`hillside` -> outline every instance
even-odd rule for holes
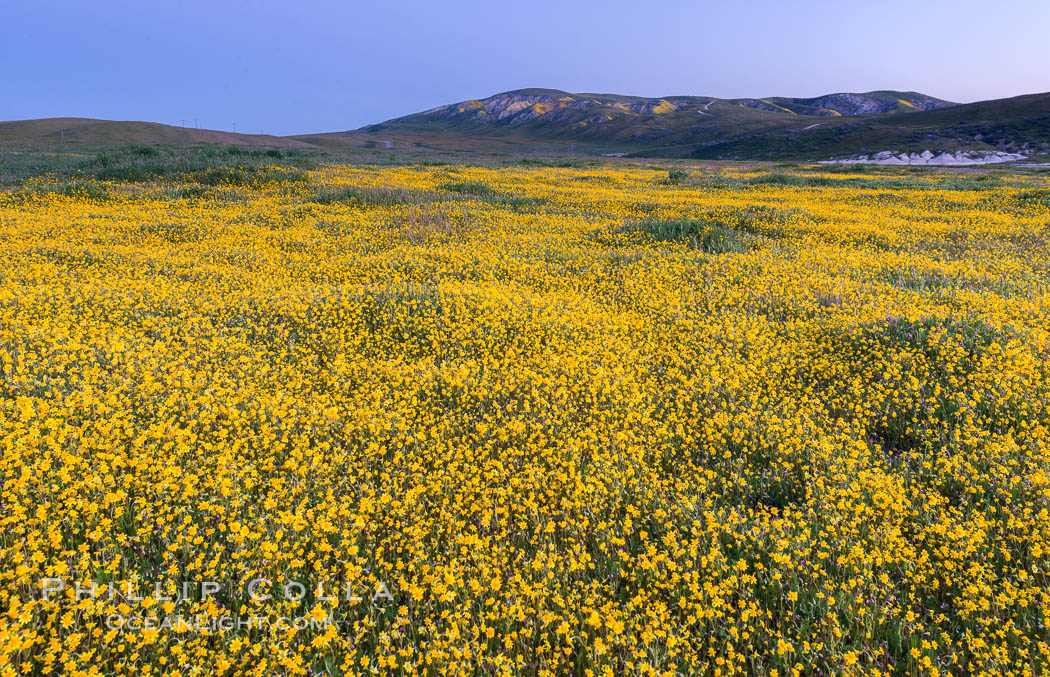
[[[836,94],[810,99],[767,98],[763,99],[721,99],[703,96],[674,96],[651,98],[603,94],[574,94],[560,90],[522,89],[499,94],[480,100],[467,100],[365,127],[356,132],[370,134],[397,134],[411,131],[425,133],[442,132],[465,136],[571,139],[583,142],[658,146],[724,141],[744,135],[827,124],[820,120],[800,123],[798,117],[845,118],[860,115],[883,115],[914,112],[950,107],[955,104],[912,92],[874,92],[863,94]]]
[[[543,143],[574,146],[578,151],[622,155],[716,159],[795,159],[820,160],[885,152],[971,152],[1033,155],[1050,151],[1050,93],[968,104],[957,104],[914,92],[883,91],[860,94],[840,93],[811,98],[723,99],[693,96],[650,98],[602,94],[574,94],[558,90],[524,89],[446,105],[341,134],[325,135],[329,142],[360,143],[381,139],[384,144],[448,150],[461,146],[496,145],[528,148]]]
[[[254,147],[306,148],[310,145],[292,138],[266,135],[240,134],[213,130],[187,128],[150,122],[122,121],[112,121],[83,118],[47,118],[32,120],[0,122],[0,146],[39,147],[57,144],[70,148],[83,147],[101,147],[116,144],[137,144],[183,146],[220,144]]]
[[[715,117],[710,107],[717,105],[721,109],[727,106],[773,113],[780,117],[786,114],[829,117],[915,112],[948,108],[956,104],[913,92],[838,93],[810,99],[775,97],[760,99],[722,99],[700,96],[671,96],[656,99],[604,94],[574,94],[558,90],[523,89],[498,94],[482,100],[471,100],[450,104],[364,128],[369,131],[391,127],[444,122],[457,127],[481,130],[539,122],[549,125],[566,124],[583,130],[592,126],[600,128],[624,120],[639,122],[649,118],[697,122],[696,115]]]
[[[829,117],[905,113],[944,109],[958,104],[915,92],[878,91],[860,94],[854,93],[838,93],[811,98],[795,98],[773,97],[759,100],[749,99],[735,100],[740,103],[765,110],[790,112],[800,115],[813,115]]]
[[[723,160],[871,161],[897,163],[981,162],[1026,159],[1050,154],[1050,94],[1037,94],[961,105],[916,92],[888,91],[831,94],[809,98],[722,99],[703,96],[634,97],[614,94],[574,93],[549,89],[518,89],[478,100],[461,101],[350,131],[284,137],[192,129],[148,122],[119,122],[79,118],[58,118],[0,123],[0,149],[30,148],[76,152],[130,144],[177,147],[220,145],[259,148],[298,149],[338,153],[359,151],[427,154],[516,153],[567,153],[614,156],[685,158]]]
[[[931,151],[935,152],[968,151],[1017,154],[1031,156],[1050,152],[1050,93],[966,104],[903,115],[881,116],[873,115],[831,119],[819,126],[788,133],[776,129],[698,144],[684,154],[678,149],[647,148],[642,154],[665,155],[686,155],[696,158],[752,158],[797,157],[824,159],[835,157],[873,155],[884,151],[915,152]]]

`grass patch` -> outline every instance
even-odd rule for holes
[[[822,165],[820,169],[821,172],[832,174],[851,173],[871,173],[873,170],[872,166],[859,163],[854,164],[838,164]]]
[[[143,164],[134,164],[109,167],[103,167],[93,172],[95,178],[102,181],[131,182],[143,182],[153,180],[170,174],[172,169],[159,163],[145,163]]]
[[[440,188],[445,191],[468,195],[485,197],[496,195],[497,191],[490,186],[482,182],[476,181],[459,181],[443,184]]]
[[[772,186],[801,186],[808,185],[805,177],[791,174],[777,173],[769,173],[748,179],[746,182],[748,185],[763,186],[767,185]]]
[[[177,200],[190,200],[203,198],[209,194],[209,189],[199,185],[185,185],[187,186],[175,185],[177,186],[166,187],[161,190],[161,194],[168,199]]]
[[[485,201],[499,207],[514,211],[525,211],[543,206],[549,203],[548,198],[534,197],[524,197],[504,196],[498,195],[493,198]]]
[[[952,176],[933,185],[934,189],[958,191],[986,191],[1001,187],[1005,185],[1001,177],[993,174],[980,174],[976,175]]]
[[[684,243],[691,248],[698,249],[708,253],[716,254],[747,251],[752,244],[744,234],[716,221],[701,219],[657,220],[651,219],[632,223],[629,229],[649,234],[656,241],[676,241]]]
[[[325,205],[338,204],[347,204],[362,207],[386,207],[405,204],[417,204],[432,201],[432,196],[415,191],[382,187],[367,187],[353,186],[337,187],[323,186],[316,191],[312,200],[316,203]]]
[[[782,234],[782,229],[791,217],[796,216],[799,212],[761,205],[748,205],[750,206],[712,210],[704,214],[704,218],[736,231],[772,236],[778,236]]]
[[[511,163],[520,166],[531,167],[566,168],[584,168],[588,166],[593,166],[598,163],[594,161],[588,162],[565,160],[544,160],[528,158],[524,158]]]
[[[744,181],[744,185],[761,186],[802,187],[822,187],[883,190],[923,190],[978,191],[994,189],[1005,185],[1000,177],[995,175],[963,176],[948,176],[932,180],[906,175],[917,173],[911,170],[927,171],[923,168],[905,167],[898,169],[899,174],[874,177],[852,177],[836,178],[832,176],[795,174],[775,172],[750,178]],[[835,166],[830,166],[821,170],[822,174],[846,173]],[[859,166],[856,171],[870,173],[872,168],[868,166]]]
[[[213,186],[237,186],[253,188],[262,188],[282,184],[305,183],[309,180],[307,174],[301,170],[272,166],[237,165],[230,167],[219,167],[194,173],[191,177],[202,185]]]
[[[659,181],[658,183],[662,185],[669,185],[676,186],[685,183],[689,177],[689,172],[682,169],[671,169],[667,171],[667,176]]]
[[[51,183],[36,183],[25,186],[22,190],[11,194],[11,199],[16,202],[24,202],[39,199],[46,199],[52,196],[63,196],[85,202],[109,202],[115,197],[106,186],[92,181],[82,182],[66,181]]]
[[[881,189],[897,189],[914,188],[919,182],[903,179],[875,178],[854,177],[841,179],[828,176],[775,173],[770,173],[748,179],[745,184],[756,186],[811,187],[839,187]]]
[[[1024,190],[1019,192],[1012,198],[1015,204],[1022,207],[1031,208],[1050,208],[1050,189],[1034,189],[1032,190]]]
[[[215,146],[180,148],[166,148],[133,144],[124,147],[110,148],[95,153],[57,154],[36,152],[14,153],[0,153],[0,184],[23,184],[34,178],[47,177],[56,182],[62,179],[80,182],[89,181],[104,181],[136,183],[164,180],[175,182],[194,181],[203,176],[207,182],[212,178],[240,185],[260,185],[259,177],[264,177],[262,184],[272,183],[283,172],[282,182],[306,180],[302,171],[321,166],[321,153],[314,151],[268,149],[250,149],[234,146]]]

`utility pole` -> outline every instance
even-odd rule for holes
[[[194,127],[198,129],[199,129],[198,120],[199,119],[195,117],[194,120]]]
[[[233,132],[236,133],[236,122],[233,122]]]
[[[180,119],[181,126],[184,128],[185,128],[185,119]]]

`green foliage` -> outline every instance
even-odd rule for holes
[[[714,254],[747,251],[749,244],[741,232],[716,221],[703,219],[674,219],[672,220],[644,220],[630,224],[630,228],[648,234],[654,239],[660,241],[681,241],[690,247]]]
[[[207,183],[228,183],[234,185],[258,185],[306,181],[304,170],[320,166],[318,153],[294,150],[258,149],[229,146],[207,146],[183,148],[161,148],[138,144],[105,149],[88,156],[67,154],[63,155],[27,152],[18,154],[0,153],[0,182],[11,185],[23,183],[35,177],[50,176],[52,180],[66,179],[78,183],[90,181],[141,183],[160,181],[179,183],[201,179]]]
[[[280,184],[297,183],[305,183],[309,179],[303,171],[272,166],[237,165],[232,167],[227,166],[204,170],[193,174],[192,178],[203,185],[218,186],[239,186],[259,188]]]
[[[969,174],[953,176],[942,181],[936,187],[942,190],[969,191],[986,191],[998,188],[1004,185],[1002,178],[994,174]]]
[[[119,166],[105,166],[93,172],[95,178],[102,181],[137,182],[149,181],[169,174],[172,170],[163,164],[155,163],[143,163],[141,164],[123,164]]]
[[[401,188],[347,186],[341,187],[323,186],[315,191],[312,201],[321,204],[350,204],[362,207],[386,207],[407,204],[416,204],[433,201],[434,197],[428,194]]]
[[[679,185],[685,182],[689,176],[689,172],[679,168],[669,169],[666,177],[659,182],[663,185]]]
[[[577,160],[548,160],[529,158],[524,158],[510,163],[522,166],[526,166],[560,168],[584,168],[588,166],[592,166],[597,163],[593,161],[586,162]]]
[[[1046,189],[1034,189],[1032,190],[1026,190],[1018,192],[1013,198],[1014,202],[1023,207],[1050,207],[1050,190]]]
[[[12,194],[10,199],[16,202],[22,202],[45,198],[52,195],[64,196],[87,202],[108,202],[114,197],[106,186],[92,181],[82,182],[66,181],[60,182],[36,183],[25,186],[22,190]]]
[[[975,191],[990,190],[1005,185],[1001,177],[991,174],[962,175],[952,174],[934,179],[903,176],[934,171],[924,167],[901,167],[883,177],[850,177],[838,178],[827,176],[777,172],[764,173],[743,182],[747,185],[760,186],[819,188],[880,189],[885,190],[934,190]],[[821,173],[847,173],[851,170],[832,169],[835,165],[820,168]],[[872,167],[865,167],[863,171],[870,171]]]
[[[805,178],[797,175],[778,173],[767,173],[750,179],[746,182],[751,185],[791,186],[799,186],[808,185]]]
[[[745,207],[738,207],[708,211],[705,215],[706,218],[737,231],[768,235],[776,235],[792,216],[797,216],[800,212],[762,205],[752,205]]]
[[[831,164],[821,166],[820,172],[833,174],[846,173],[871,173],[874,169],[872,166],[859,163],[853,164]]]
[[[503,208],[518,211],[526,211],[530,209],[541,207],[549,203],[548,198],[536,197],[519,197],[498,195],[485,201]]]
[[[69,154],[39,153],[22,153],[0,152],[0,185],[20,185],[32,179],[46,176],[68,178],[73,176],[83,164],[83,158]]]
[[[127,150],[128,154],[144,158],[154,158],[160,156],[160,151],[156,148],[151,146],[140,144],[131,145]]]
[[[164,188],[161,192],[166,198],[177,200],[184,200],[199,199],[208,195],[210,191],[205,187],[191,184],[182,186],[178,185]]]
[[[488,196],[495,195],[496,191],[491,187],[484,183],[476,181],[460,181],[443,184],[440,188],[446,191],[476,196]]]

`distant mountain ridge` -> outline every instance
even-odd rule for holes
[[[757,100],[737,100],[747,105],[768,110],[787,110],[799,115],[840,116],[872,115],[935,110],[950,107],[958,104],[915,92],[876,91],[865,93],[837,93],[811,98],[791,98],[775,97]]]
[[[559,90],[534,88],[508,91],[482,99],[460,101],[343,133],[343,139],[383,138],[390,145],[451,149],[498,143],[500,148],[530,147],[540,143],[565,144],[611,155],[747,160],[782,159],[826,160],[905,153],[906,158],[948,157],[962,151],[1002,158],[1050,153],[1050,93],[962,105],[918,92],[885,90],[862,93],[836,93],[806,98],[779,97],[731,99],[701,96],[636,97],[613,94],[572,93]]]
[[[418,122],[428,119],[438,119],[459,123],[470,120],[482,123],[499,123],[518,124],[546,116],[553,120],[564,120],[579,124],[599,124],[623,115],[664,115],[695,107],[700,114],[707,113],[709,104],[717,101],[732,105],[777,113],[818,116],[845,116],[898,113],[933,110],[953,106],[958,104],[915,92],[884,91],[863,93],[836,93],[813,98],[772,97],[761,99],[724,99],[696,96],[674,96],[654,98],[589,93],[575,94],[559,90],[541,89],[520,89],[497,94],[481,100],[468,100],[442,105],[423,112],[398,118],[382,124]],[[374,125],[362,129],[371,130]]]

